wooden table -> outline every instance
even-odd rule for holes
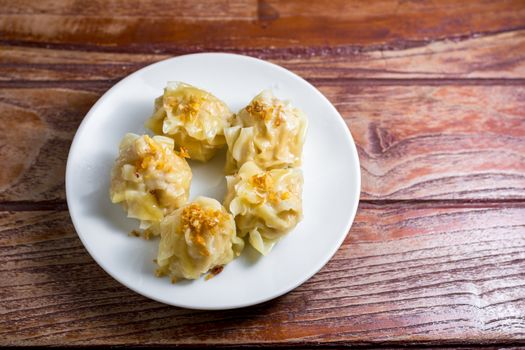
[[[184,0],[150,1],[0,0],[0,345],[196,345],[201,344],[270,346],[281,345],[325,346],[476,345],[525,345],[525,1],[300,1],[252,0],[188,1]],[[163,305],[131,292],[108,276],[86,252],[73,229],[66,206],[64,188],[65,163],[71,140],[84,115],[99,97],[118,80],[145,65],[171,56],[202,51],[224,51],[252,55],[280,64],[309,80],[333,102],[345,119],[357,143],[362,169],[362,194],[358,214],[346,241],[332,260],[308,282],[281,298],[245,309],[215,312],[193,311]]]

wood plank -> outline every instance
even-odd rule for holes
[[[525,6],[522,0],[470,2],[444,1],[438,3],[430,2],[403,2],[395,0],[372,2],[337,0],[329,5],[306,3],[300,0],[290,1],[247,1],[245,6],[237,3],[241,9],[239,13],[230,10],[228,6],[219,7],[216,18],[195,20],[192,10],[190,16],[180,15],[175,9],[182,2],[176,1],[173,11],[167,11],[174,16],[151,16],[139,6],[121,6],[122,2],[112,1],[96,1],[89,6],[86,14],[81,14],[76,2],[70,2],[71,6],[52,6],[47,11],[45,5],[49,0],[42,5],[24,2],[11,11],[3,11],[0,15],[0,31],[4,43],[30,43],[44,45],[62,45],[68,47],[105,47],[110,50],[140,52],[181,48],[212,50],[222,50],[230,48],[315,48],[341,47],[359,49],[372,46],[381,46],[385,48],[415,46],[438,39],[470,37],[478,33],[496,33],[522,28],[524,24]],[[191,4],[199,9],[209,4],[203,1]],[[163,11],[154,9],[155,15]]]
[[[321,87],[321,91],[325,93],[344,117],[356,141],[362,168],[362,199],[500,199],[525,198],[525,89],[521,86],[369,86],[342,84],[338,86]]]
[[[491,86],[473,85],[417,86],[364,84],[323,82],[318,86],[340,111],[349,126],[358,147],[362,171],[362,200],[460,199],[525,199],[525,86]],[[6,170],[0,174],[0,201],[64,201],[64,173],[69,145],[79,123],[100,94],[95,87],[55,88],[47,87],[43,82],[43,88],[5,88],[0,91],[0,154],[0,161]]]
[[[214,312],[192,311],[166,306],[137,295],[120,285],[102,271],[88,255],[75,234],[67,212],[53,211],[0,213],[0,297],[0,345],[43,345],[64,343],[80,345],[139,344],[145,345],[188,344],[239,344],[270,345],[285,342],[314,346],[320,342],[339,346],[365,343],[386,345],[407,342],[415,344],[512,342],[525,344],[525,207],[522,203],[507,207],[399,205],[379,206],[365,205],[360,208],[351,232],[334,258],[315,276],[299,288],[276,300],[246,309]]]
[[[9,201],[53,200],[65,198],[64,189],[64,177],[68,150],[77,128],[85,114],[98,98],[99,94],[94,92],[63,89],[2,89],[0,93],[0,161],[3,165],[3,169],[0,175],[0,200]]]
[[[209,20],[243,19],[250,20],[256,19],[257,11],[257,0],[229,0],[197,1],[175,0],[166,1],[162,0],[152,0],[144,1],[136,0],[114,1],[95,0],[79,2],[75,0],[41,0],[37,2],[30,0],[18,0],[14,2],[10,0],[0,0],[1,13],[8,15],[28,15],[41,16],[45,15],[68,16],[98,16],[102,13],[110,14],[114,17],[157,17],[174,19]]]
[[[231,52],[252,55],[281,65],[297,73],[307,79],[346,78],[390,78],[398,79],[421,78],[525,78],[525,29],[504,33],[470,38],[463,40],[449,40],[430,42],[417,47],[384,50],[379,48],[362,51],[326,51],[305,53],[277,49],[245,50],[232,49]],[[140,53],[122,53],[70,50],[15,46],[0,46],[0,80],[86,80],[119,79],[144,66],[170,57],[170,54]],[[175,55],[186,52],[178,50]]]

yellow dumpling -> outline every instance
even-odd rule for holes
[[[213,268],[219,268],[233,260],[242,250],[244,246],[244,241],[237,237],[234,219],[217,200],[205,197],[198,197],[195,201],[186,205],[164,218],[160,225],[161,238],[156,262],[158,265],[157,276],[170,275],[174,281],[179,278],[190,279],[196,279]]]
[[[110,199],[114,203],[122,203],[129,217],[139,219],[141,223],[140,227],[144,229],[150,228],[162,220],[165,215],[185,204],[188,198],[192,174],[191,170],[186,160],[175,153],[173,139],[157,135],[152,138],[147,135],[141,136],[129,133],[122,140],[119,149],[119,155],[111,173]]]
[[[225,145],[224,129],[230,126],[233,116],[226,104],[210,93],[187,84],[175,82],[169,82],[162,96],[156,99],[154,113],[146,123],[147,127],[155,133],[173,138],[176,144],[185,148],[192,159],[206,161],[213,157],[217,151]]]
[[[303,178],[301,170],[297,168],[277,169],[266,171],[261,170],[254,162],[250,161],[242,166],[236,175],[226,177],[228,190],[224,205],[234,215],[239,237],[243,237],[248,234],[250,244],[257,250],[264,255],[270,252],[276,242],[297,225],[302,218],[302,194]]]
[[[253,161],[261,168],[266,170],[270,169],[300,166],[303,146],[307,127],[307,119],[304,113],[300,110],[291,106],[288,102],[284,102],[278,99],[269,91],[263,91],[252,100],[249,105],[240,111],[235,117],[232,123],[232,127],[225,129],[225,135],[228,147],[226,170],[226,174],[233,174],[246,162]]]

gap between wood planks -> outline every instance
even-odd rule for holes
[[[427,350],[438,349],[513,349],[524,345],[525,342],[513,341],[506,342],[498,341],[484,343],[454,342],[448,342],[444,343],[439,341],[416,343],[418,342],[409,343],[401,341],[376,343],[372,342],[368,343],[355,342],[330,342],[326,343],[310,342],[280,343],[271,342],[262,344],[260,343],[247,343],[231,345],[219,344],[213,344],[213,349],[242,349],[246,348],[269,349],[277,348],[278,349],[345,349],[349,348],[356,349],[388,349],[392,350],[413,349],[423,349]],[[182,348],[191,349],[199,349],[206,348],[210,344],[203,343],[201,344],[187,344],[181,345]],[[166,348],[166,345],[162,343],[154,344],[139,347],[143,349],[149,349]],[[91,349],[106,349],[108,345],[87,345]],[[76,348],[85,348],[81,345],[69,345],[69,347]],[[114,346],[113,344],[112,348],[122,348],[127,345]]]
[[[440,349],[515,349],[524,345],[525,342],[515,341],[504,342],[497,340],[498,341],[484,343],[464,342],[448,342],[444,343],[439,341],[416,343],[418,342],[408,343],[402,341],[377,343],[345,342],[330,342],[326,343],[310,342],[280,343],[271,342],[262,344],[260,343],[247,343],[231,345],[221,344],[214,344],[213,349],[243,349],[247,348],[268,349],[345,349],[349,348],[356,349],[389,349],[393,350],[412,349],[423,349],[427,350]],[[94,349],[107,349],[108,345],[83,345],[71,344],[67,346],[76,349],[81,349],[85,348]],[[185,344],[180,346],[185,349],[201,349],[210,346],[206,343],[200,344]],[[150,343],[139,347],[142,349],[152,349],[167,348],[166,344],[161,343],[155,344]],[[125,347],[128,345],[114,345],[110,347],[116,349]]]
[[[434,208],[438,209],[447,208],[525,208],[525,198],[521,199],[505,199],[499,200],[489,199],[485,200],[481,199],[451,199],[445,200],[441,199],[437,200],[431,199],[427,200],[423,199],[414,199],[394,200],[390,199],[376,200],[365,199],[359,201],[359,209],[382,208],[401,208],[406,207],[422,209],[427,208]],[[0,202],[0,211],[48,211],[52,210],[59,211],[68,211],[67,202],[64,200],[51,201],[8,201]]]
[[[310,78],[306,80],[314,84],[346,85],[350,84],[366,86],[440,86],[444,85],[461,86],[521,86],[525,85],[525,78],[448,78],[444,79],[440,78],[415,78],[403,79],[381,78]],[[14,80],[0,81],[0,88],[67,88],[74,89],[76,88],[101,90],[108,89],[122,79],[103,79],[101,80],[80,80],[76,81],[72,80]]]

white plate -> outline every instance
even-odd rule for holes
[[[66,189],[69,211],[79,237],[90,254],[104,270],[121,283],[140,294],[167,304],[194,309],[231,309],[260,303],[279,296],[302,284],[325,265],[341,245],[349,230],[357,209],[360,189],[360,168],[356,148],[349,131],[341,116],[328,100],[314,87],[298,76],[279,66],[250,57],[218,53],[205,53],[177,57],[153,64],[132,74],[107,91],[86,115],[75,136],[69,154],[66,173]],[[136,219],[127,219],[122,207],[110,203],[108,192],[111,168],[117,155],[120,140],[126,132],[145,133],[143,123],[152,113],[154,97],[160,96],[167,81],[183,81],[209,91],[227,103],[233,111],[239,110],[263,89],[272,89],[279,98],[291,100],[294,105],[305,111],[309,119],[309,127],[303,155],[304,189],[303,195],[304,219],[295,229],[277,244],[268,256],[261,257],[252,249],[245,250],[241,256],[226,266],[222,273],[207,282],[203,279],[171,284],[168,278],[153,277],[158,240],[145,241],[127,234],[138,226]],[[223,153],[206,164],[190,162],[193,172],[190,200],[202,194],[222,201],[226,191],[223,169],[225,158]]]

